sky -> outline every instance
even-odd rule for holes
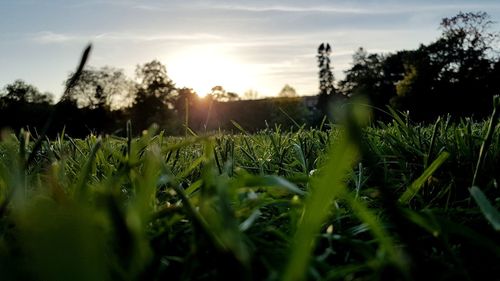
[[[308,0],[271,1],[267,0],[170,0],[0,0],[0,89],[19,78],[59,97],[63,90],[63,82],[76,67],[83,49],[89,42],[94,45],[88,65],[96,67],[112,66],[123,70],[130,78],[134,78],[136,66],[157,58],[166,65],[168,75],[178,87],[190,87],[202,95],[208,93],[213,86],[220,85],[227,90],[243,95],[248,90],[258,91],[260,97],[277,95],[286,83],[294,87],[299,95],[313,95],[318,93],[318,72],[315,50],[321,42],[331,43],[333,51],[331,56],[336,80],[342,79],[344,71],[350,67],[354,51],[362,46],[370,53],[389,53],[405,49],[416,49],[420,43],[428,44],[440,36],[439,23],[442,18],[455,15],[460,11],[487,11],[494,21],[500,21],[500,0],[461,0],[421,0],[409,1],[383,0],[379,1],[357,0],[344,1]],[[500,25],[494,24],[494,30],[500,30]]]

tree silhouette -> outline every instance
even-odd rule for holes
[[[383,109],[385,105],[390,104],[397,109],[409,111],[411,118],[420,121],[433,120],[439,115],[449,113],[456,117],[467,116],[486,117],[491,110],[491,96],[500,92],[500,63],[498,57],[498,50],[494,49],[498,40],[498,33],[490,31],[491,21],[487,13],[481,12],[474,13],[460,13],[455,16],[442,19],[441,26],[442,34],[437,40],[426,45],[422,45],[416,50],[399,51],[393,54],[385,55],[369,54],[363,49],[359,49],[353,57],[353,65],[346,73],[346,77],[338,83],[342,93],[351,96],[360,94],[368,96],[375,107]]]
[[[332,118],[329,106],[333,104],[336,106],[343,102],[345,98],[344,96],[338,94],[334,84],[334,76],[332,71],[330,55],[332,51],[332,49],[329,43],[321,43],[318,48],[318,52],[317,56],[319,71],[319,91],[318,100],[316,108],[319,110],[320,116],[316,116],[315,119],[317,119],[314,123],[320,123],[323,117],[328,115]]]
[[[166,68],[159,60],[154,60],[137,67],[136,71],[136,75],[139,81],[137,88],[136,96],[131,110],[134,127],[138,133],[149,127],[152,123],[156,123],[161,127],[166,129],[172,120],[175,97],[177,93],[175,85],[167,74]]]
[[[387,60],[384,56],[376,54],[369,54],[364,48],[360,47],[353,55],[353,66],[345,72],[345,78],[339,82],[339,90],[343,95],[351,97],[362,96],[366,97],[375,109],[374,114],[376,118],[384,116],[383,110],[390,100],[395,94],[394,86],[395,82],[401,79],[401,75],[394,76],[397,69],[393,68],[392,60]]]
[[[182,126],[188,126],[183,128],[186,135],[188,128],[194,128],[197,123],[198,125],[201,121],[199,103],[200,99],[193,89],[189,88],[182,88],[178,89],[178,93],[175,99],[174,104],[174,108],[177,116],[177,120],[182,123]]]
[[[215,101],[222,102],[234,101],[239,100],[239,95],[233,92],[227,92],[223,87],[223,86],[218,85],[213,87],[212,88],[210,92],[207,96],[208,99],[211,99]]]
[[[46,93],[42,94],[35,86],[28,84],[22,80],[16,80],[13,83],[6,85],[0,94],[0,128],[8,127],[16,131],[22,128],[31,127],[29,128],[41,129],[45,123],[52,109],[51,105],[53,101],[51,94]]]
[[[46,93],[42,94],[35,86],[28,84],[24,81],[19,79],[10,84],[6,85],[4,90],[4,94],[2,94],[2,99],[7,103],[17,102],[22,103],[42,103],[49,104],[53,103],[53,97],[50,93]]]
[[[173,99],[175,95],[176,91],[175,85],[169,77],[168,77],[165,65],[163,65],[159,60],[153,60],[149,62],[137,67],[136,72],[136,77],[138,78],[139,82],[138,86],[141,93],[148,96],[154,96],[160,101],[165,104],[169,104]]]
[[[257,99],[259,97],[259,93],[255,90],[252,89],[248,89],[243,95],[244,99],[251,100]]]
[[[318,52],[317,56],[319,71],[319,85],[320,95],[324,95],[328,96],[335,93],[334,80],[334,76],[332,72],[332,67],[330,66],[331,62],[330,57],[331,51],[331,47],[329,43],[321,43],[318,48]]]
[[[460,12],[455,16],[442,19],[440,26],[443,32],[442,35],[442,39],[450,43],[449,47],[453,46],[453,50],[459,55],[458,59],[464,61],[487,57],[490,51],[499,38],[499,33],[490,31],[493,21],[491,21],[491,17],[485,12]]]
[[[409,56],[405,63],[405,76],[398,85],[397,91],[399,103],[406,109],[410,111],[415,119],[432,119],[444,113],[450,113],[455,116],[474,115],[479,117],[487,115],[491,107],[491,98],[499,89],[497,80],[494,76],[495,71],[493,51],[494,42],[498,39],[498,34],[489,31],[491,23],[487,14],[483,12],[475,13],[460,13],[453,17],[443,19],[441,23],[442,34],[440,38],[427,46],[423,45]]]
[[[286,84],[279,93],[278,96],[279,97],[296,97],[298,96],[296,90],[291,86],[287,84]]]
[[[98,107],[106,108],[107,110],[125,107],[130,104],[133,93],[133,82],[126,77],[122,70],[106,66],[98,69],[90,67],[89,69],[82,70],[79,78],[63,97],[62,99],[75,101],[79,107],[97,108]],[[71,73],[65,83],[66,87],[70,82],[73,74]]]

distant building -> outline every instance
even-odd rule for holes
[[[303,101],[306,107],[311,110],[315,108],[318,102],[318,95],[313,95],[315,96],[303,96]]]

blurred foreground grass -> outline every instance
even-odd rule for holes
[[[166,137],[152,128],[140,138],[95,137],[75,140],[64,135],[36,146],[28,131],[15,135],[3,132],[0,145],[0,275],[1,280],[351,280],[500,280],[499,207],[500,138],[495,114],[489,122],[474,122],[470,119],[454,124],[444,117],[431,126],[411,125],[402,115],[394,114],[394,122],[362,129],[356,124],[326,131],[303,129],[296,132],[283,131],[279,128],[269,129],[253,135],[217,135],[183,138]]]

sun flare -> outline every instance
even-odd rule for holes
[[[241,96],[245,90],[249,89],[258,84],[254,77],[254,72],[249,64],[244,63],[237,58],[228,54],[223,47],[219,47],[211,45],[200,46],[188,48],[173,55],[165,59],[169,75],[178,87],[188,87],[193,88],[200,97],[207,95],[213,87],[219,85],[223,87],[226,91],[235,92]]]

